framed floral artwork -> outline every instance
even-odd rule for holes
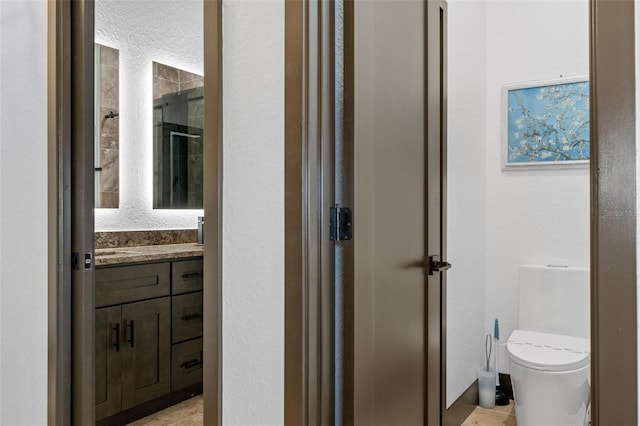
[[[503,170],[561,167],[588,167],[590,155],[589,81],[587,77],[575,77],[550,80],[539,82],[515,84],[503,86],[503,155],[502,162]]]

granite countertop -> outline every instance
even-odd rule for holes
[[[95,266],[114,265],[128,263],[154,261],[170,260],[193,257],[201,257],[203,254],[203,245],[195,243],[189,243],[185,244],[169,244],[142,246],[107,248],[99,249],[95,250]]]

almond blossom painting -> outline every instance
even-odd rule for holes
[[[505,88],[506,104],[506,148],[504,164],[507,169],[513,166],[538,166],[576,164],[588,164],[590,147],[589,82],[583,79],[579,81],[572,80],[564,83],[532,86],[521,85],[517,87]]]

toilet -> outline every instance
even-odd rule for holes
[[[516,417],[518,426],[581,426],[589,424],[590,382],[590,277],[588,268],[556,266],[522,265],[519,271],[519,300],[518,329],[511,334],[506,345],[509,361],[514,394]]]

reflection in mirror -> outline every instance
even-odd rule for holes
[[[119,208],[119,203],[119,71],[119,50],[97,44],[95,44],[95,115],[95,208]]]
[[[202,76],[159,63],[153,61],[153,160],[154,196],[153,207],[157,209],[203,209],[203,85],[204,81]]]

